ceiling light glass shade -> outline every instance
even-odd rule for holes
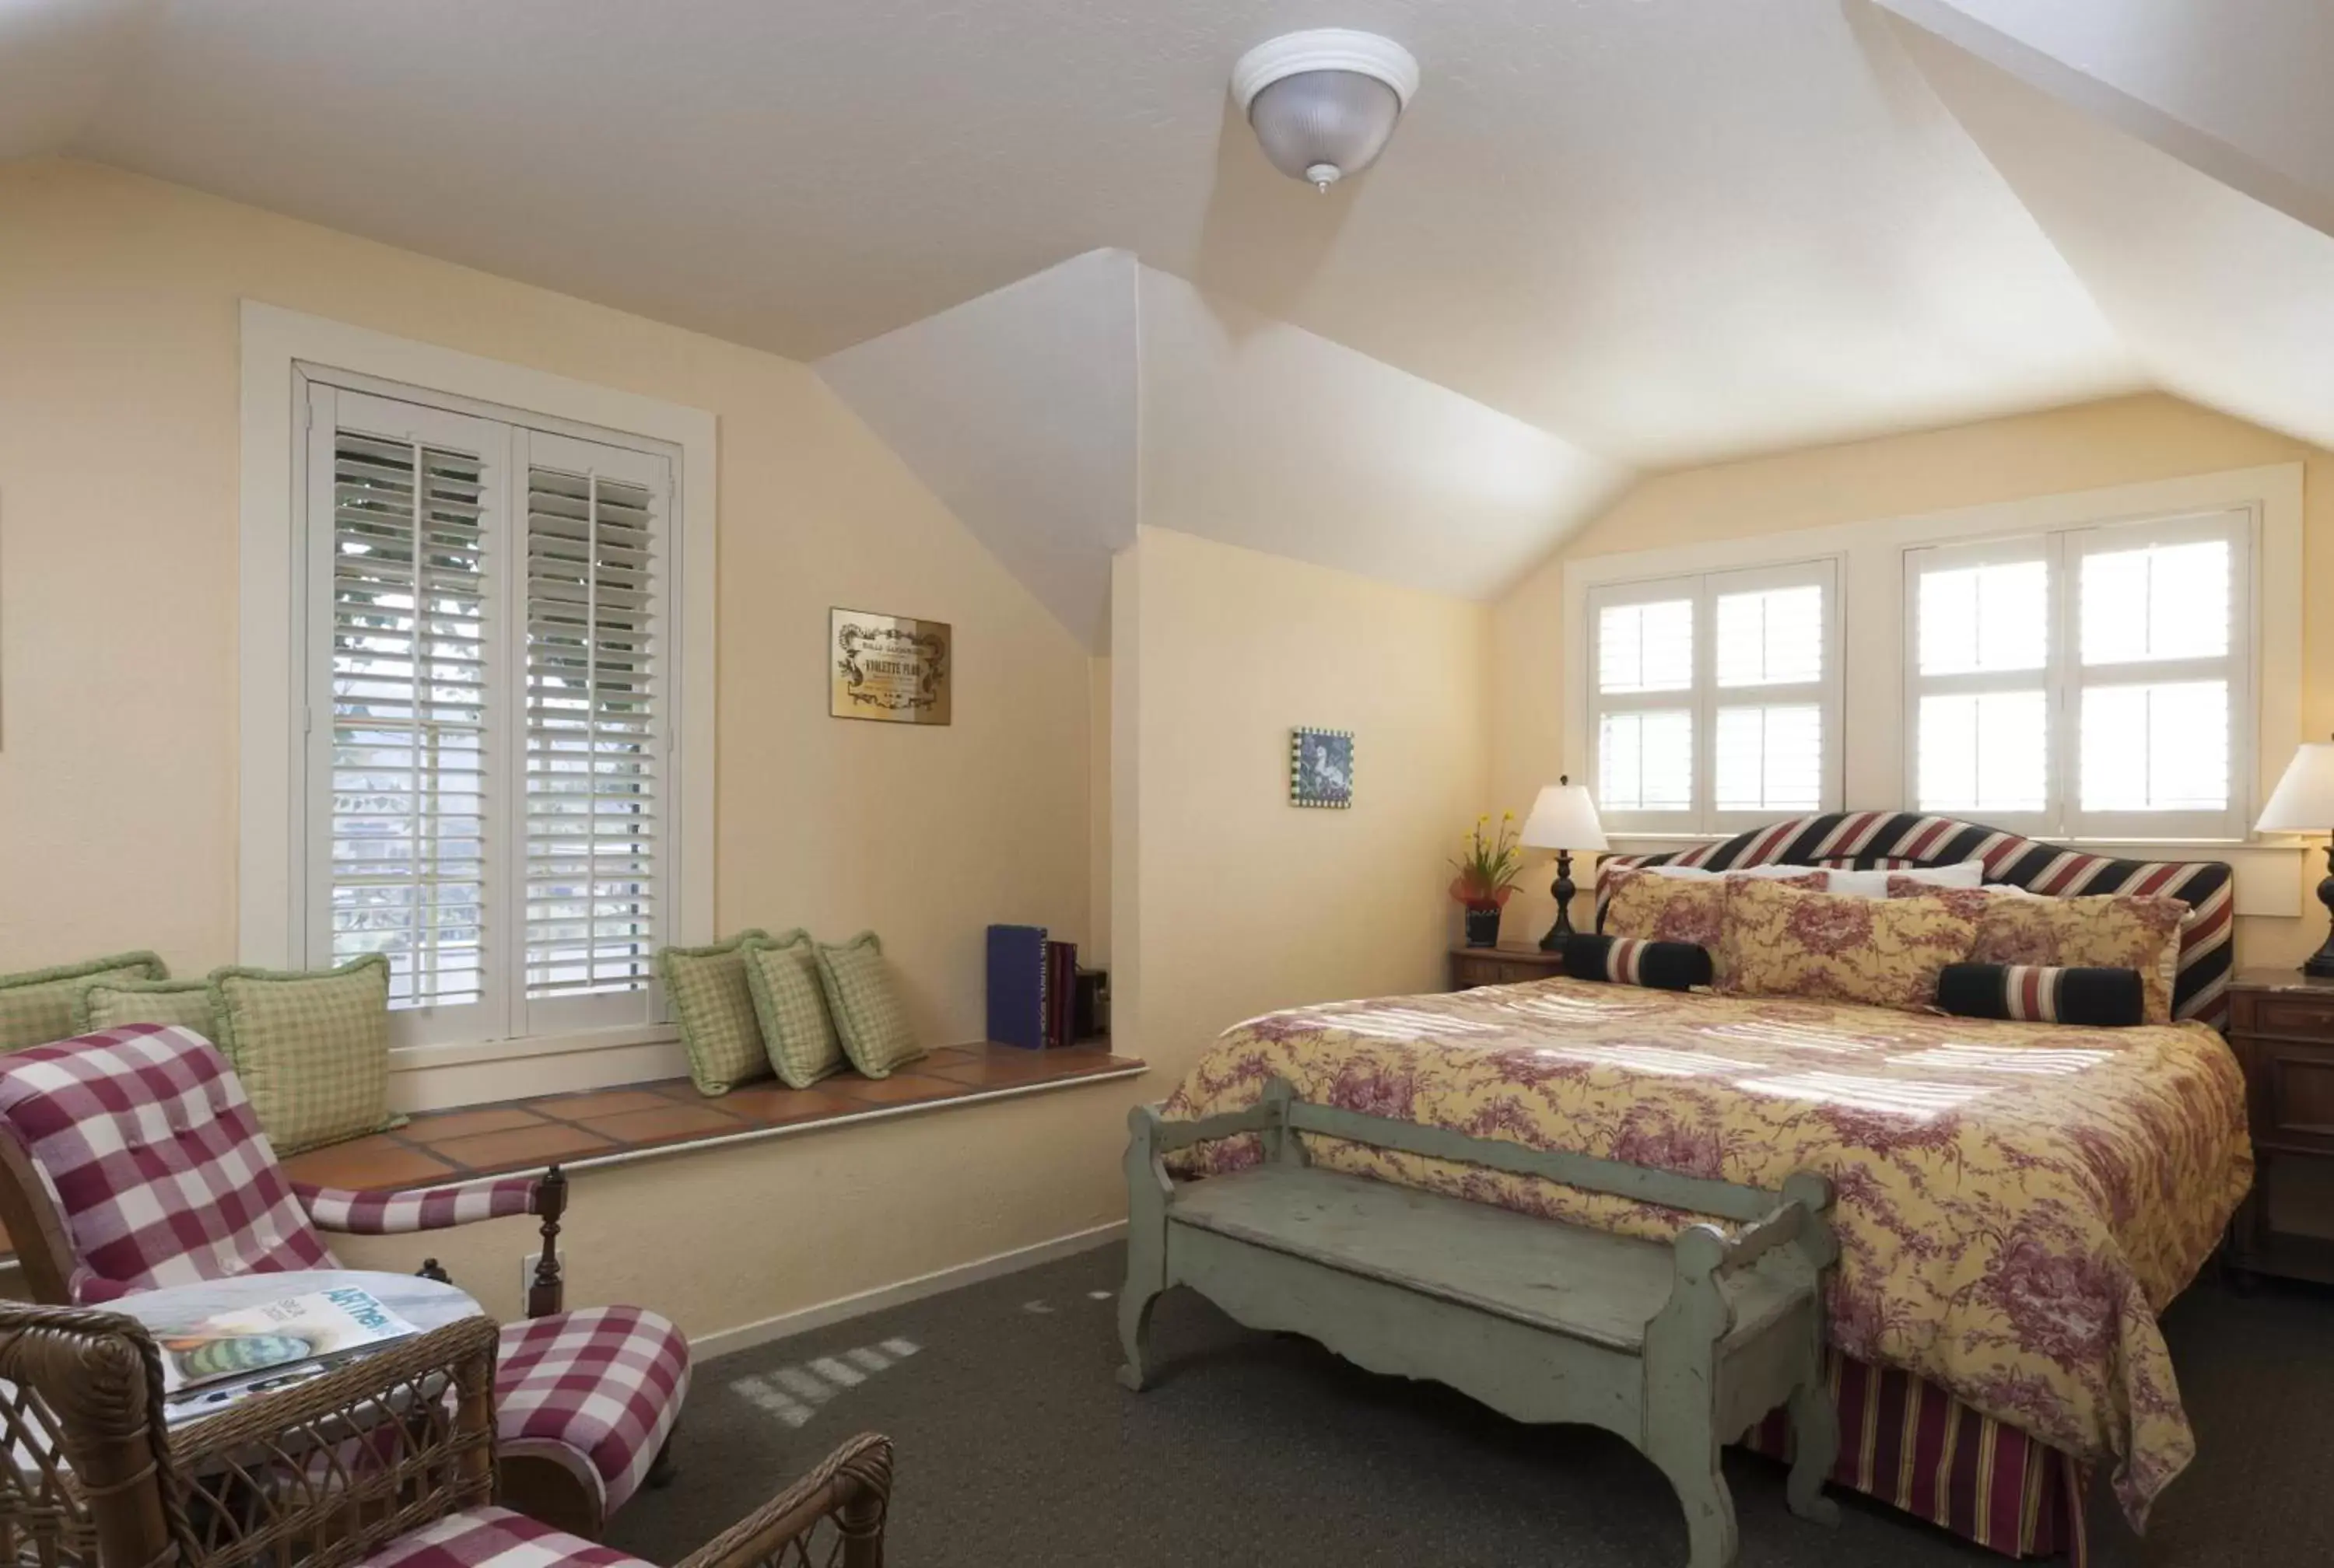
[[[1250,121],[1268,161],[1283,174],[1323,187],[1366,168],[1384,148],[1401,111],[1401,101],[1391,87],[1373,77],[1345,71],[1316,71],[1285,78],[1262,90],[1249,108]]]
[[[1241,58],[1233,72],[1233,91],[1273,168],[1326,190],[1337,180],[1365,169],[1380,154],[1418,84],[1417,62],[1400,45],[1376,35],[1337,28],[1284,35],[1257,46]]]

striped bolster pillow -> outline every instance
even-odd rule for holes
[[[2144,995],[2141,976],[2136,969],[2115,967],[2070,967],[1963,963],[1945,966],[1940,978],[1937,996],[1939,1010],[1951,1015],[1978,1018],[2059,1023],[2088,1026],[2129,1026],[2144,1022]]]
[[[1577,933],[1569,938],[1565,948],[1564,972],[1570,976],[1676,991],[1712,985],[1713,967],[1710,952],[1695,944]]]

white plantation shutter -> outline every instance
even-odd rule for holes
[[[648,992],[661,909],[663,743],[660,662],[666,579],[659,541],[669,490],[662,461],[622,449],[532,433],[527,438],[524,811],[525,994],[531,1016],[556,999]]]
[[[2250,755],[2248,622],[2250,515],[2231,513],[2098,527],[1907,553],[1909,763],[1916,810],[1969,816],[2030,834],[2100,839],[2236,839],[2245,832],[2243,758]]]
[[[303,639],[308,662],[307,760],[303,803],[304,964],[321,966],[378,951],[391,962],[393,1034],[402,1044],[471,1041],[653,1021],[661,1004],[650,976],[667,897],[670,782],[667,754],[670,465],[667,457],[316,383],[309,389]]]
[[[1914,810],[1969,817],[2030,833],[2052,832],[2054,726],[2050,693],[2053,551],[2043,536],[1918,550],[1908,553],[1909,765]]]
[[[1589,595],[1591,744],[1598,806],[1607,826],[1624,832],[1705,832],[1837,803],[1840,771],[1838,633],[1836,563],[1820,561],[1780,568],[1696,576],[1596,589]]]
[[[1712,828],[1722,829],[1818,811],[1837,797],[1828,784],[1837,772],[1840,681],[1836,651],[1836,574],[1832,562],[1816,562],[1796,566],[1720,574],[1704,579],[1713,630],[1712,663]]]
[[[2250,516],[2242,512],[2077,530],[2065,537],[2074,646],[2068,676],[2079,773],[2068,816],[2072,832],[2088,837],[2238,839],[2250,826],[2239,760],[2251,755],[2250,716]]]

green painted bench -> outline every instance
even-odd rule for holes
[[[1719,1451],[1774,1409],[1788,1404],[1795,1438],[1786,1496],[1799,1517],[1836,1524],[1837,1509],[1819,1490],[1837,1455],[1837,1417],[1821,1379],[1819,1276],[1837,1255],[1826,1218],[1831,1191],[1820,1175],[1794,1174],[1779,1194],[1571,1153],[1541,1150],[1306,1102],[1278,1079],[1252,1109],[1188,1121],[1166,1121],[1149,1105],[1130,1113],[1128,1278],[1119,1303],[1124,1384],[1139,1391],[1150,1379],[1145,1342],[1155,1299],[1171,1285],[1190,1285],[1250,1328],[1299,1332],[1371,1371],[1442,1382],[1519,1421],[1592,1423],[1631,1441],[1665,1474],[1685,1506],[1693,1568],[1723,1568],[1736,1558],[1738,1526]],[[1610,1234],[1311,1167],[1297,1134],[1316,1134],[1531,1177],[1737,1222],[1734,1234],[1698,1223],[1665,1244]],[[1259,1168],[1179,1185],[1166,1172],[1164,1156],[1190,1145],[1251,1131],[1262,1136],[1267,1159]]]

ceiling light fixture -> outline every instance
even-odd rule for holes
[[[1232,91],[1273,167],[1289,177],[1307,180],[1325,194],[1338,180],[1364,170],[1377,158],[1418,86],[1419,69],[1415,59],[1402,45],[1374,34],[1343,29],[1324,29],[1286,34],[1259,44],[1243,55],[1233,69]]]

